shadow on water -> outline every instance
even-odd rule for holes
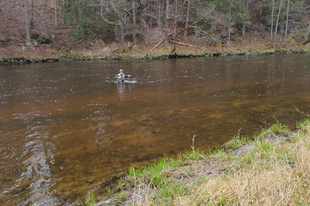
[[[194,146],[201,151],[207,151],[224,143],[237,134],[241,127],[241,134],[249,136],[266,126],[263,122],[273,124],[277,120],[294,128],[297,120],[302,120],[301,114],[296,112],[294,105],[300,110],[309,113],[310,90],[309,86],[310,74],[308,59],[309,55],[278,56],[206,58],[149,61],[81,62],[8,66],[0,67],[0,110],[0,205],[27,205],[34,201],[40,204],[59,204],[63,202],[73,202],[80,198],[93,188],[99,188],[116,173],[128,169],[130,165],[137,166],[147,164],[164,155],[171,156],[190,149],[192,135],[197,135]],[[136,84],[114,84],[114,77],[119,69],[136,76]],[[98,189],[98,193],[102,193],[104,189]]]

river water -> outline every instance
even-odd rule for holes
[[[278,121],[292,128],[296,128],[296,120],[301,120],[304,116],[297,112],[294,106],[306,113],[310,112],[309,102],[310,98],[310,63],[308,54],[298,55],[286,55],[260,56],[253,57],[243,56],[177,59],[144,61],[101,61],[48,63],[0,67],[0,205],[27,205],[33,202],[46,205],[57,205],[63,203],[70,205],[93,188],[102,189],[103,185],[117,172],[125,171],[132,165],[137,167],[151,162],[164,156],[171,156],[190,149],[192,136],[196,135],[194,148],[206,152],[215,147],[219,146],[240,133],[249,137],[263,128]],[[113,78],[121,68],[127,74],[134,75],[137,82],[119,85],[115,84]]]

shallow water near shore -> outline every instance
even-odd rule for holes
[[[206,152],[215,147],[219,146],[240,133],[249,137],[263,128],[278,121],[292,128],[296,128],[296,120],[301,120],[304,116],[296,111],[295,106],[301,111],[310,113],[309,101],[310,97],[310,66],[309,53],[289,55],[257,56],[258,57],[241,56],[176,59],[149,61],[108,61],[66,62],[8,66],[0,66],[0,205],[27,205],[33,202],[49,205],[64,203],[70,205],[96,187],[98,195],[105,190],[101,186],[115,174],[127,170],[131,164],[137,167],[151,162],[163,156],[172,156],[190,149],[192,136],[196,135],[194,148]],[[128,74],[135,75],[134,84],[115,84],[113,79],[121,68]]]

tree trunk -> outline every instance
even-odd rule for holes
[[[272,42],[275,42],[277,34],[277,29],[279,21],[280,14],[282,5],[282,0],[280,0],[280,2],[278,14],[277,20],[276,24],[275,31],[274,41]]]
[[[270,36],[270,40],[269,40],[272,45],[273,35],[273,30],[274,16],[274,12],[275,0],[273,0],[272,3],[272,17],[271,15],[272,19],[271,26]]]
[[[26,44],[27,46],[31,45],[30,36],[29,21],[29,15],[28,11],[29,13],[28,5],[29,7],[28,2],[29,1],[25,0],[25,15],[26,29],[25,27],[26,31]]]
[[[124,33],[123,26],[122,24],[120,28],[121,32],[121,42],[123,48],[125,46],[124,39]]]
[[[287,10],[286,23],[285,37],[284,44],[284,48],[286,44],[287,35],[288,27],[289,11],[289,8],[290,0],[288,0]]]
[[[228,34],[229,32],[228,39],[228,46],[230,43],[231,29],[231,2],[232,4],[231,0],[229,2],[229,23]]]
[[[186,25],[185,28],[189,27],[188,26],[189,18],[190,4],[190,0],[188,0],[187,11],[186,21]],[[185,30],[184,37],[187,37],[187,30]]]
[[[101,0],[100,3],[100,15],[102,19],[103,16],[103,0]]]
[[[246,26],[244,20],[243,20],[242,35],[243,39],[245,36],[245,30]],[[244,13],[247,13],[248,9],[248,1],[246,0],[244,0],[244,5],[245,3],[244,7],[245,7]]]
[[[66,22],[64,18],[64,10],[65,4],[65,0],[62,0],[62,6],[61,11],[63,22],[63,24],[66,24]]]
[[[55,27],[57,28],[58,27],[57,16],[57,0],[55,0]]]
[[[161,29],[161,0],[158,0],[158,28]]]
[[[166,0],[166,11],[165,26],[165,45],[169,44],[168,43],[168,19],[169,5],[169,0]]]
[[[175,0],[175,12],[174,25],[174,35],[176,33],[177,25],[177,0]]]
[[[30,25],[30,29],[34,29],[34,1],[32,0],[31,3],[31,10]]]
[[[308,36],[310,32],[310,24],[309,24],[306,30],[305,40],[306,39],[308,39]]]
[[[80,4],[79,17],[77,17],[81,19],[85,18],[85,12],[84,14],[85,8],[85,0],[79,2],[82,4]],[[84,21],[81,22],[84,22],[80,25],[82,29],[81,36],[79,36],[83,39],[85,39],[85,25]]]
[[[133,35],[133,44],[136,44],[136,15],[135,4],[135,0],[132,0],[132,4],[133,14],[133,24],[134,28]]]

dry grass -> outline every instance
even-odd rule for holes
[[[298,135],[289,141],[277,143],[269,142],[266,140],[256,140],[254,150],[237,156],[233,156],[229,153],[221,151],[210,155],[191,160],[187,160],[182,167],[165,169],[160,172],[166,179],[162,182],[156,185],[146,176],[144,178],[134,177],[133,188],[127,191],[127,201],[123,202],[126,205],[310,205],[310,199],[310,126],[306,126],[299,131]]]
[[[180,203],[185,205],[200,204],[204,204],[217,205],[219,204],[232,205],[307,205],[310,203],[310,199],[308,187],[310,186],[310,152],[309,148],[310,138],[308,135],[307,138],[300,138],[296,143],[292,144],[287,143],[269,148],[271,150],[265,150],[258,141],[254,154],[253,163],[246,166],[248,167],[237,170],[231,170],[230,174],[205,181],[201,186],[197,188],[195,195],[179,198]]]

